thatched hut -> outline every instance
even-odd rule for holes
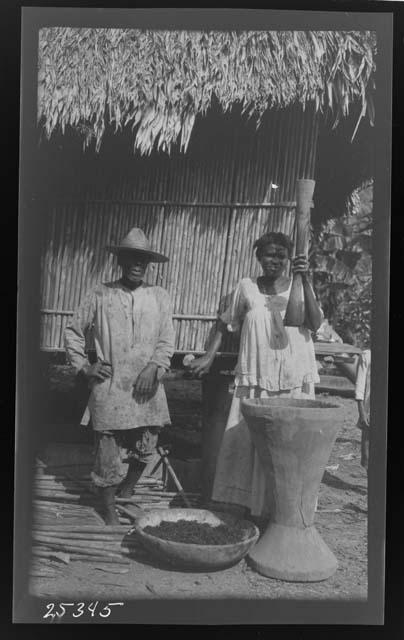
[[[221,302],[241,276],[253,273],[256,267],[251,251],[252,243],[264,230],[275,229],[293,235],[296,179],[318,177],[320,132],[349,121],[349,138],[359,139],[361,127],[374,123],[373,103],[376,44],[373,32],[256,31],[252,32],[143,31],[126,29],[45,28],[40,31],[39,49],[38,120],[41,139],[42,203],[48,220],[43,252],[41,349],[49,351],[63,350],[63,332],[69,318],[87,290],[99,281],[114,278],[117,270],[113,257],[104,250],[105,245],[119,240],[133,225],[143,227],[156,249],[170,256],[169,264],[151,267],[149,280],[168,288],[173,301],[177,353],[202,351]]]

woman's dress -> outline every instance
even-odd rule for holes
[[[241,280],[233,294],[230,305],[220,317],[230,332],[241,331],[239,353],[235,374],[235,390],[218,458],[212,500],[246,506],[253,516],[266,516],[268,507],[265,485],[265,477],[240,408],[242,397],[269,397],[314,398],[314,385],[319,379],[310,330],[304,327],[284,327],[283,322],[289,297],[291,285],[283,292],[273,295],[261,294],[256,279],[246,278]]]

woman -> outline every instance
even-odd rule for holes
[[[217,463],[212,499],[216,501],[240,505],[249,509],[252,516],[267,516],[265,509],[268,502],[265,495],[265,479],[240,408],[241,399],[247,397],[271,397],[314,398],[314,383],[319,381],[311,332],[315,332],[321,324],[323,317],[308,278],[308,262],[304,255],[297,256],[292,263],[293,272],[302,274],[306,314],[304,327],[284,327],[283,322],[291,287],[291,279],[284,275],[293,247],[292,240],[282,233],[269,232],[255,242],[253,248],[264,273],[259,278],[245,278],[240,281],[232,295],[230,305],[219,318],[216,332],[206,354],[189,365],[190,371],[198,377],[208,372],[222,341],[225,331],[241,331],[238,360],[235,372],[235,391]]]

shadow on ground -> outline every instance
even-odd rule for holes
[[[343,480],[338,477],[331,474],[327,471],[325,471],[322,480],[324,484],[336,489],[340,489],[348,491],[352,491],[361,495],[367,495],[367,489],[359,485],[349,483]]]

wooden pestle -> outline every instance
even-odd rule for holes
[[[312,199],[315,185],[315,181],[308,179],[299,179],[296,184],[296,217],[295,221],[296,237],[296,244],[295,255],[305,254],[308,257],[309,234],[310,228],[310,210],[313,205]],[[304,300],[303,283],[301,274],[293,274],[291,290],[284,320],[284,325],[298,327],[303,325],[305,317],[305,307]]]

